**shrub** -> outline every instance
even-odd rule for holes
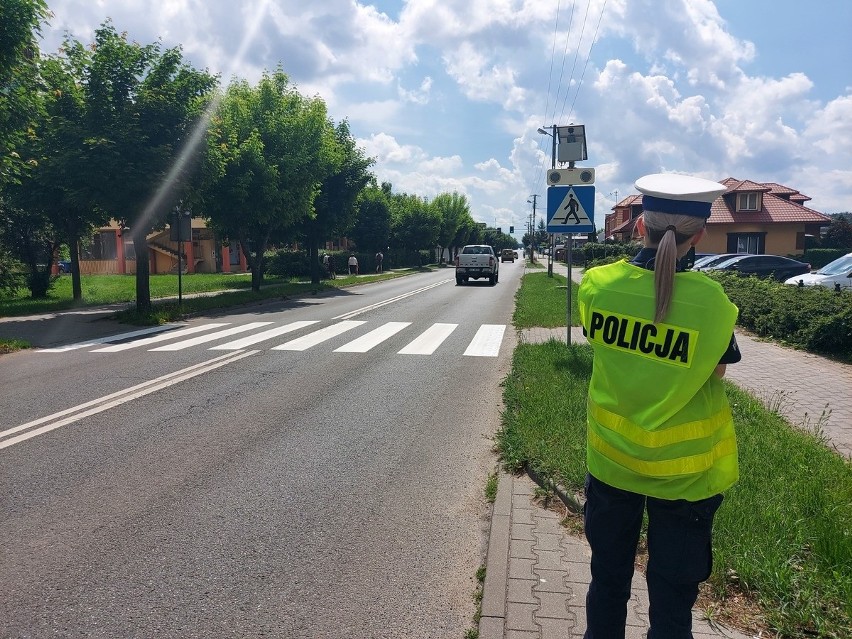
[[[733,273],[710,271],[708,275],[721,283],[731,301],[740,309],[737,324],[762,336],[774,338],[815,353],[834,356],[852,362],[852,292],[837,293],[825,287],[800,287],[788,285],[772,280],[740,276]]]
[[[805,251],[803,256],[794,258],[811,264],[813,269],[818,269],[839,258],[850,252],[848,249],[831,249],[820,248],[816,249],[809,249]]]
[[[267,257],[265,270],[267,274],[285,277],[306,277],[310,275],[310,266],[308,254],[303,251],[295,251],[282,249],[276,251]]]

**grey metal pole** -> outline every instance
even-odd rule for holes
[[[572,317],[571,311],[572,295],[571,291],[572,287],[572,237],[569,235],[566,242],[567,272],[567,343],[570,347],[572,341],[571,335]]]
[[[178,218],[179,225],[178,228],[178,271],[179,305],[183,304],[182,303],[182,254],[183,242],[181,238],[180,218]]]

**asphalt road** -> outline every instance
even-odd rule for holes
[[[484,559],[488,525],[484,486],[495,465],[491,438],[499,426],[501,388],[516,341],[510,320],[523,263],[502,263],[499,284],[456,287],[451,268],[329,294],[195,319],[166,331],[72,348],[52,335],[53,349],[15,353],[0,362],[0,637],[460,637],[473,626],[475,574]]]

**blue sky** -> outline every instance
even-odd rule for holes
[[[185,56],[198,68],[255,81],[263,71],[280,65],[303,94],[323,96],[335,121],[347,118],[359,143],[376,162],[372,171],[396,190],[431,198],[444,191],[465,193],[475,219],[521,235],[531,210],[530,194],[539,194],[539,218],[546,194],[545,171],[550,165],[550,139],[536,132],[539,127],[572,122],[586,126],[589,160],[580,164],[596,168],[595,218],[598,227],[617,200],[634,193],[633,181],[646,173],[679,171],[721,181],[728,177],[783,183],[811,197],[810,207],[828,214],[852,209],[852,1],[834,0],[757,2],[753,0],[481,0],[327,0],[323,3],[283,0],[47,0],[54,16],[43,30],[42,51],[55,53],[66,30],[85,43],[107,16],[135,41],[182,45]]]

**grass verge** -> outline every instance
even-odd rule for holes
[[[181,277],[182,303],[177,302],[178,284],[176,275],[150,275],[149,287],[154,307],[151,313],[142,315],[131,309],[117,313],[117,319],[126,323],[153,325],[171,321],[193,313],[303,295],[316,294],[321,291],[348,287],[356,284],[396,278],[416,272],[420,269],[400,269],[379,274],[360,276],[339,276],[333,280],[323,280],[316,285],[304,280],[267,276],[259,292],[251,291],[251,274],[192,274]],[[33,300],[23,292],[11,297],[0,297],[0,317],[20,316],[56,312],[73,308],[119,304],[132,304],[135,300],[135,277],[120,275],[92,275],[81,277],[83,302],[73,301],[70,276],[60,276],[46,298]]]
[[[741,627],[749,627],[730,604],[744,597],[759,605],[760,612],[751,629],[766,627],[784,637],[852,637],[852,465],[833,452],[819,435],[800,431],[733,384],[725,383],[738,434],[741,480],[729,491],[717,517],[714,536],[714,569],[705,591],[713,598],[715,615]],[[497,438],[497,448],[506,467],[517,472],[527,464],[543,477],[575,492],[582,492],[585,474],[586,400],[593,356],[589,346],[551,341],[543,344],[521,344],[514,353],[512,369],[505,383],[503,424]],[[555,303],[544,296],[560,297],[562,305],[554,322],[565,317],[564,290],[539,291],[538,273],[525,276],[517,299],[516,318],[533,314],[527,305],[550,307]]]

